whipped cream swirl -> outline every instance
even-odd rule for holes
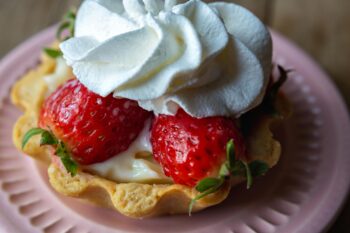
[[[159,114],[175,114],[179,106],[194,117],[223,116],[239,116],[260,103],[269,79],[271,68],[272,45],[269,33],[265,26],[249,11],[235,4],[219,2],[207,4],[199,0],[191,0],[179,5],[175,0],[85,0],[77,14],[75,37],[61,43],[60,47],[68,64],[72,67],[75,75],[90,90],[102,96],[106,96],[112,93],[116,97],[122,97],[138,101],[141,107]]]

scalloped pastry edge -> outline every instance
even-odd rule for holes
[[[47,147],[40,147],[39,142],[39,137],[34,137],[22,151],[21,142],[24,134],[31,128],[36,127],[41,106],[45,98],[47,87],[43,77],[53,72],[55,68],[55,60],[43,55],[41,59],[41,64],[35,69],[30,71],[18,81],[14,85],[11,92],[11,98],[13,103],[24,111],[24,115],[19,118],[16,123],[13,130],[13,140],[15,145],[19,150],[48,165],[48,170],[49,180],[54,189],[58,192],[66,196],[73,197],[85,200],[99,206],[111,208],[126,216],[137,218],[147,217],[166,214],[174,214],[187,213],[190,201],[199,193],[194,189],[183,185],[173,184],[151,184],[129,183],[119,183],[105,179],[104,178],[81,171],[75,177],[71,177],[68,173],[51,161],[51,150]],[[282,119],[271,117],[262,117],[254,126],[255,130],[249,135],[248,146],[248,152],[251,160],[262,160],[272,167],[278,162],[281,152],[281,146],[279,142],[274,139],[269,126]],[[215,193],[197,201],[193,208],[193,212],[195,212],[220,203],[228,197],[231,187],[243,181],[243,179],[236,179],[226,183],[224,187]],[[277,107],[282,111],[282,115],[286,115],[290,112],[288,101],[281,95],[279,95]]]

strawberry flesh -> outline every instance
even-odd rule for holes
[[[51,95],[45,101],[41,111],[39,122],[39,127],[51,130],[57,138],[63,141],[75,160],[80,164],[87,165],[104,161],[128,149],[130,145],[136,138],[143,128],[145,121],[153,114],[144,110],[138,106],[137,102],[127,99],[115,98],[111,95],[106,97],[102,97],[90,91],[77,80],[75,79],[69,81],[58,89]]]
[[[245,155],[245,149],[244,142],[239,130],[236,125],[234,120],[224,117],[212,117],[199,119],[192,117],[180,109],[175,116],[159,115],[153,123],[151,134],[151,141],[154,158],[160,163],[163,168],[164,172],[167,176],[172,177],[175,183],[182,184],[193,187],[202,179],[210,176],[214,176],[217,171],[226,158],[226,144],[231,139],[235,141],[237,159],[243,159]]]

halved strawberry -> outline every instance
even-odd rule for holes
[[[42,108],[39,121],[39,127],[47,130],[53,134],[58,140],[64,142],[63,150],[67,150],[74,160],[80,164],[86,165],[104,161],[111,157],[116,155],[121,152],[126,150],[135,139],[143,128],[146,120],[151,116],[150,112],[144,110],[138,106],[137,102],[131,100],[114,98],[111,94],[104,98],[93,93],[81,84],[78,80],[74,79],[69,81],[58,89],[50,96],[46,100]],[[55,144],[53,143],[42,143],[45,144]]]
[[[245,153],[245,148],[243,139],[236,125],[234,120],[224,117],[212,117],[199,119],[192,117],[180,109],[175,116],[159,115],[155,120],[152,127],[151,136],[151,141],[153,149],[154,158],[161,164],[166,175],[172,177],[176,184],[177,183],[193,187],[201,180],[207,177],[217,177],[221,165],[226,161],[226,144],[230,139],[234,139],[236,154],[236,159],[244,159]]]

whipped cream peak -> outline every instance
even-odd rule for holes
[[[153,15],[157,15],[162,11],[169,11],[173,8],[172,7],[176,5],[177,1],[175,0],[166,0],[162,1],[156,0],[142,0],[144,1],[136,0],[123,0],[124,9],[129,16],[137,18],[138,17],[146,14],[149,13]]]
[[[63,42],[60,46],[68,65],[72,66],[75,75],[90,90],[102,96],[106,96],[112,93],[116,97],[122,97],[138,101],[140,106],[157,114],[175,114],[180,107],[193,116],[198,117],[219,116],[239,116],[261,102],[270,75],[272,50],[271,40],[268,30],[254,15],[242,7],[229,3],[213,3],[207,4],[199,0],[191,0],[179,5],[175,0],[85,0],[79,10],[77,16],[75,37]]]

